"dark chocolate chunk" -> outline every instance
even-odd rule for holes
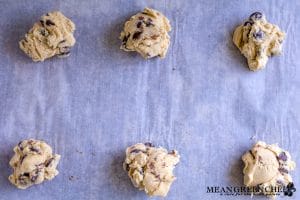
[[[65,46],[67,47],[62,47],[60,48],[60,52],[59,56],[63,56],[64,57],[69,55],[70,53],[70,47]]]
[[[68,52],[63,52],[58,55],[59,56],[69,56],[70,55],[70,51]]]
[[[131,153],[138,153],[143,151],[139,149],[138,149],[134,149],[129,152]]]
[[[175,155],[175,150],[171,150],[168,154]]]
[[[253,159],[255,159],[255,156],[251,150],[249,152]]]
[[[253,21],[260,20],[263,16],[264,15],[260,12],[256,12],[252,13],[249,17],[249,19]]]
[[[147,142],[145,143],[144,144],[144,145],[150,147],[154,147],[156,145],[151,144],[153,143]]]
[[[130,169],[129,164],[126,163],[125,166],[126,171],[128,172]]]
[[[45,167],[51,166],[50,165],[54,159],[55,158],[51,158],[45,162]]]
[[[246,21],[244,24],[244,26],[251,26],[255,23],[252,21]]]
[[[19,149],[22,151],[24,150],[22,149],[24,149],[22,145],[23,141],[20,141],[18,144]]]
[[[40,31],[41,35],[46,36],[46,32],[45,29],[41,29]]]
[[[50,20],[46,20],[46,25],[48,26],[55,25],[55,23]]]
[[[29,177],[30,175],[30,173],[26,173],[28,172],[24,173],[23,172],[23,176]]]
[[[254,33],[253,32],[253,37],[256,39],[262,39],[264,36],[264,32],[260,30],[258,31]]]
[[[289,172],[287,169],[283,168],[279,168],[279,170],[278,168],[279,172],[288,174]]]
[[[142,33],[143,32],[138,31],[134,33],[132,37],[133,40],[139,39]]]
[[[151,39],[155,40],[160,36],[158,35],[153,35],[152,34]]]
[[[288,157],[287,159],[287,156],[285,152],[281,152],[278,157],[278,160],[287,161]]]
[[[152,23],[152,19],[150,18],[148,18],[147,21],[143,22],[146,24],[146,27],[153,26],[155,25]]]
[[[35,182],[37,180],[38,176],[39,175],[35,175],[33,176],[32,176],[30,180],[32,181],[30,182]]]
[[[136,28],[140,28],[142,24],[142,23],[143,22],[139,21],[136,26],[138,27]]]
[[[129,34],[125,36],[124,37],[122,40],[122,45],[126,45],[127,42],[129,37],[130,37],[130,34]]]
[[[23,155],[25,156],[22,156],[20,160],[20,164],[22,164],[24,160],[27,156],[28,155]]]
[[[151,169],[155,169],[153,168],[155,167],[153,162],[152,161],[149,165],[150,170]]]
[[[41,25],[44,26],[44,21],[42,20],[40,20]]]
[[[40,153],[40,150],[34,147],[30,147],[30,151],[38,153]]]

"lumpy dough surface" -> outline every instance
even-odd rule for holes
[[[166,196],[169,190],[172,183],[176,178],[173,174],[173,170],[179,161],[180,157],[175,150],[169,152],[165,149],[161,147],[155,147],[150,143],[139,143],[126,148],[126,158],[123,167],[127,171],[130,178],[134,186],[140,189],[145,191],[149,196]]]
[[[71,20],[64,16],[61,12],[56,11],[54,12],[50,12],[42,16],[39,22],[36,22],[33,26],[25,36],[19,43],[20,48],[34,61],[43,61],[48,58],[52,57],[56,55],[63,57],[69,56],[71,47],[75,45],[75,39],[73,33],[75,30],[75,24]]]
[[[271,196],[275,196],[276,192],[269,192],[264,188],[277,187],[285,187],[292,183],[292,178],[289,173],[289,172],[295,168],[295,162],[291,160],[290,153],[280,148],[279,148],[277,144],[268,145],[264,142],[260,141],[253,146],[251,150],[246,153],[241,157],[245,165],[243,170],[244,176],[244,184],[249,187],[253,187],[258,186],[264,194]]]
[[[122,41],[121,49],[128,51],[135,51],[141,54],[145,58],[151,58],[157,56],[164,58],[167,52],[170,42],[170,38],[168,33],[171,29],[169,21],[163,14],[153,9],[145,8],[142,12],[138,13],[130,18],[130,20],[125,23],[124,29],[121,33],[120,38]]]
[[[46,180],[50,180],[54,178],[59,173],[56,169],[60,159],[60,155],[56,154],[52,154],[52,149],[49,145],[42,141],[31,139],[27,140],[22,140],[14,149],[15,154],[12,158],[9,163],[13,169],[13,173],[9,177],[10,182],[20,189],[25,189],[35,184],[39,184]]]
[[[247,59],[248,65],[251,71],[255,71],[264,68],[267,63],[269,56],[280,54],[282,50],[282,43],[285,37],[285,33],[281,31],[279,27],[268,22],[263,14],[259,12],[254,12],[256,13],[251,14],[248,20],[242,25],[238,26],[234,32],[233,39],[234,44],[238,47],[241,52]]]

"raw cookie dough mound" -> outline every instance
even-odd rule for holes
[[[151,58],[157,56],[164,58],[167,52],[170,42],[170,38],[168,34],[171,28],[169,21],[163,14],[155,10],[146,7],[143,11],[131,17],[130,20],[125,23],[124,29],[121,33],[120,39],[122,40],[121,50],[130,51],[136,51],[141,54],[145,58]]]
[[[238,47],[241,52],[247,59],[250,70],[255,71],[264,68],[267,63],[269,57],[273,55],[280,54],[282,50],[282,43],[285,37],[284,31],[283,33],[278,26],[268,23],[264,15],[260,12],[256,12],[251,14],[248,20],[242,25],[238,26],[234,32],[233,39],[234,44]]]
[[[176,178],[173,174],[173,170],[175,166],[179,161],[180,156],[179,156],[177,151],[173,150],[169,152],[165,149],[161,147],[155,147],[150,143],[139,143],[126,148],[126,158],[123,166],[125,171],[126,170],[134,186],[140,189],[145,191],[149,196],[166,196],[169,190],[172,183]]]
[[[75,39],[73,33],[75,30],[75,26],[73,22],[69,19],[64,16],[61,12],[56,11],[48,13],[42,16],[40,21],[36,23],[19,43],[20,48],[34,61],[43,61],[48,58],[52,57],[56,55],[63,57],[67,57],[70,53],[70,49],[75,43]]]
[[[15,154],[12,158],[9,163],[14,170],[13,174],[9,176],[10,182],[20,189],[25,189],[35,184],[39,184],[46,180],[50,180],[54,178],[59,173],[56,169],[60,159],[60,155],[56,154],[52,154],[52,149],[49,145],[42,141],[31,139],[27,140],[22,140],[14,149]]]
[[[246,153],[241,157],[245,165],[243,170],[244,176],[244,184],[249,187],[258,187],[260,192],[266,195],[275,197],[276,193],[275,189],[287,187],[294,184],[292,184],[292,178],[288,172],[295,169],[295,162],[291,160],[290,153],[278,147],[277,144],[268,145],[260,140],[253,146],[251,150]],[[274,191],[270,191],[270,187],[274,189]]]

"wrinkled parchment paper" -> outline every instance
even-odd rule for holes
[[[97,200],[101,199],[132,200],[148,199],[144,193],[135,189],[122,168],[125,148],[129,145],[139,142],[149,141],[170,149],[177,149],[181,155],[181,160],[175,171],[177,177],[166,200],[217,199],[250,199],[250,196],[233,197],[207,193],[207,186],[242,186],[243,181],[241,156],[258,140],[263,140],[269,143],[277,143],[283,148],[289,150],[299,167],[292,173],[297,191],[291,199],[300,199],[300,149],[299,145],[300,135],[300,50],[299,45],[300,39],[299,0],[284,1],[238,0],[160,0],[118,0],[52,1],[22,0],[7,1],[0,0],[0,172],[0,200]],[[18,47],[18,42],[43,13],[58,9],[74,21],[77,27],[76,36],[77,42],[70,57],[65,59],[54,58],[41,63],[33,63]],[[145,60],[135,53],[122,52],[119,48],[120,44],[118,37],[125,21],[132,15],[147,6],[160,10],[167,16],[172,24],[171,43],[167,56],[164,60],[158,59]],[[287,34],[282,55],[270,59],[266,69],[255,73],[248,70],[245,59],[233,44],[231,39],[234,28],[241,23],[254,11],[263,11],[270,22],[279,25]],[[18,190],[8,182],[7,178],[11,172],[8,162],[13,153],[12,149],[20,140],[29,138],[44,139],[63,157],[59,165],[60,175],[53,180],[26,190]]]

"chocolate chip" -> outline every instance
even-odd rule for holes
[[[145,143],[144,144],[144,145],[150,147],[154,147],[156,145],[151,144],[153,143],[147,142]]]
[[[258,31],[254,33],[253,32],[253,37],[256,39],[262,39],[264,36],[264,32],[260,30]]]
[[[126,45],[127,42],[130,36],[130,34],[129,34],[125,36],[124,36],[122,40],[122,45]]]
[[[65,38],[64,40],[60,41],[59,44],[66,42]]]
[[[30,173],[26,173],[28,172],[24,173],[23,172],[23,176],[29,177],[30,175]]]
[[[151,39],[155,40],[160,36],[158,35],[153,35],[152,34]]]
[[[253,21],[260,20],[263,16],[264,15],[260,12],[256,12],[252,13],[249,17],[249,19]]]
[[[36,176],[32,176],[30,180],[32,181],[30,182],[35,182],[37,180],[38,176],[39,175],[34,175]]]
[[[70,47],[66,46],[65,47],[61,47],[60,49],[60,53],[59,56],[65,57],[69,55],[70,53]]]
[[[136,26],[138,27],[136,28],[140,28],[142,24],[142,23],[143,22],[139,21]]]
[[[45,167],[49,167],[52,162],[54,159],[55,158],[51,158],[45,162]]]
[[[34,147],[30,147],[30,151],[38,153],[40,153],[39,149],[38,149]]]
[[[130,170],[129,164],[126,163],[125,168],[127,172]]]
[[[146,22],[144,22],[146,25],[146,27],[153,26],[155,25],[152,23],[152,19],[150,18],[148,18]]]
[[[22,156],[20,160],[20,164],[22,164],[24,160],[27,156],[28,155],[23,155],[25,156]]]
[[[278,168],[279,172],[288,174],[289,172],[287,169],[283,168],[279,168],[279,170]]]
[[[253,21],[246,21],[243,26],[251,26],[255,23]]]
[[[18,143],[18,147],[19,147],[22,152],[23,150],[24,149],[22,145],[23,141],[21,141]]]
[[[283,161],[287,161],[288,157],[287,159],[287,156],[285,152],[281,152],[278,157],[278,159]]]
[[[41,35],[46,36],[46,30],[45,29],[41,29],[40,31]]]
[[[137,19],[142,20],[145,18],[142,16],[141,16]]]
[[[47,13],[46,16],[49,16],[49,13]]]
[[[150,170],[151,169],[155,169],[153,168],[155,167],[153,162],[152,161],[149,165]]]
[[[44,21],[42,20],[40,20],[41,25],[44,26]]]
[[[249,150],[249,152],[253,159],[255,159],[255,156],[251,150]]]
[[[132,39],[137,40],[135,39],[139,39],[142,33],[143,32],[138,31],[133,34]]]
[[[50,20],[46,20],[46,25],[48,26],[55,25],[55,23]]]
[[[131,153],[138,153],[143,151],[139,149],[138,149],[134,149],[129,152]]]
[[[70,51],[68,52],[63,52],[58,55],[59,56],[65,57],[70,55]]]
[[[176,150],[172,150],[167,154],[175,155],[176,152],[174,151]]]

